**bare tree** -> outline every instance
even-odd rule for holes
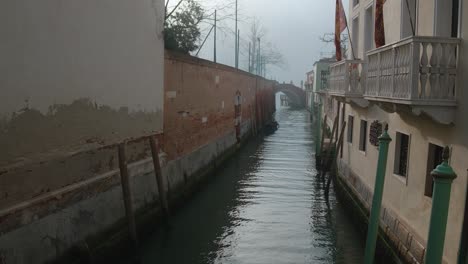
[[[342,34],[341,37],[341,46],[343,57],[343,58],[347,58],[348,50],[348,46],[347,46],[349,38],[347,34]],[[335,34],[333,33],[326,33],[319,37],[319,40],[324,43],[330,44],[330,43],[334,45],[335,39]],[[335,52],[332,53],[335,54]]]
[[[180,46],[180,42],[187,44],[191,49],[184,49],[183,52],[191,52],[199,49],[211,32],[214,25],[214,17],[215,9],[217,12],[217,31],[222,34],[234,33],[230,27],[222,22],[230,21],[235,19],[234,12],[235,0],[220,0],[212,1],[208,4],[200,0],[176,0],[178,1],[165,0],[165,21],[166,41],[169,42],[168,48],[175,46]],[[182,41],[179,40],[183,37]]]
[[[267,32],[258,19],[254,18],[251,23],[249,35],[248,40],[251,44],[251,54],[249,64],[248,62],[250,71],[254,73],[261,74],[266,66],[275,66],[281,68],[285,66],[285,61],[283,55],[278,50],[272,43],[268,41],[267,36]]]

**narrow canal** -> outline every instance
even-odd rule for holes
[[[244,263],[248,264],[259,263],[269,264],[276,263],[362,263],[363,249],[363,242],[332,191],[328,207],[324,198],[321,180],[317,179],[314,163],[314,145],[311,125],[308,112],[304,110],[291,110],[287,108],[279,108],[276,114],[276,119],[280,124],[280,128],[275,134],[253,140],[243,148],[218,171],[216,176],[181,209],[171,219],[171,228],[161,229],[142,245],[140,252],[143,263]]]

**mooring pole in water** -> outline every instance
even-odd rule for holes
[[[346,126],[346,122],[344,121],[342,124],[342,125],[339,138],[336,146],[333,158],[327,162],[332,162],[331,170],[329,171],[333,172],[333,168],[337,167],[336,166],[337,161],[338,153],[343,142],[344,130]],[[328,201],[330,185],[331,183],[332,175],[329,175],[325,191],[325,195]]]
[[[320,148],[322,125],[321,113],[320,109],[320,105],[318,103],[317,108],[318,108],[316,112],[315,120],[314,120],[316,131],[315,143],[315,147],[316,155],[319,155],[320,153]]]
[[[154,136],[150,136],[150,143],[152,154],[152,158],[153,162],[154,172],[156,179],[159,197],[159,198],[163,212],[166,217],[169,215],[169,208],[166,189],[165,186],[165,182],[162,173],[159,156],[159,145]]]
[[[324,175],[328,169],[327,166],[328,156],[331,155],[331,151],[333,150],[333,141],[335,133],[335,130],[337,130],[338,124],[338,117],[335,117],[332,130],[331,137],[329,142],[328,147],[323,158],[322,159],[321,164],[322,162],[321,167],[322,175]]]
[[[442,263],[443,254],[446,230],[452,182],[457,176],[451,167],[448,163],[450,150],[449,147],[445,147],[443,154],[443,162],[430,173],[434,180],[434,189],[432,200],[432,205],[428,237],[426,258],[425,259],[425,264],[438,264]]]
[[[318,153],[320,156],[322,155],[325,136],[326,126],[327,123],[326,122],[327,117],[326,113],[324,117],[323,124],[321,119],[319,119],[319,123],[320,121],[323,125],[322,124],[321,135],[321,139],[319,147]]]
[[[126,153],[126,142],[119,144],[118,149],[119,164],[123,196],[125,211],[128,224],[129,232],[133,245],[137,248],[138,244],[136,229],[135,218],[133,208],[132,196],[131,191],[127,164]]]
[[[378,159],[376,176],[375,183],[374,192],[368,227],[364,261],[365,264],[372,264],[374,260],[379,224],[380,213],[382,201],[384,186],[387,162],[388,150],[389,144],[392,140],[388,134],[388,126],[387,124],[383,133],[379,138],[379,154]]]

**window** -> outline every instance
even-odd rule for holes
[[[353,133],[354,121],[354,117],[350,115],[348,117],[347,139],[348,143],[352,143],[353,139]]]
[[[410,139],[409,135],[397,132],[396,137],[395,159],[394,166],[394,174],[404,177],[407,177],[408,166],[409,150]]]
[[[429,144],[428,158],[427,165],[427,169],[425,187],[425,191],[424,195],[430,197],[432,197],[433,191],[433,179],[431,175],[431,171],[437,167],[442,161],[442,159],[443,147],[433,144]]]
[[[401,17],[402,21],[400,25],[401,29],[401,37],[402,39],[413,35],[413,29],[416,32],[417,21],[416,16],[416,7],[417,5],[416,0],[406,0],[401,2]]]
[[[366,52],[372,49],[374,44],[374,39],[373,35],[374,27],[374,17],[373,6],[371,6],[365,10],[365,22],[364,27],[365,25],[364,35],[365,33],[364,46],[365,52]]]
[[[459,16],[460,0],[436,0],[435,2],[434,15],[435,19],[434,20],[434,35],[444,37],[458,37],[459,21]]]
[[[359,4],[359,0],[353,0],[353,7]]]
[[[459,14],[459,0],[452,0],[452,12],[451,31],[451,37],[455,37],[454,38],[458,37],[458,32]]]
[[[330,74],[329,70],[324,70],[319,73],[321,73],[320,76],[322,78],[320,78],[322,90],[324,90],[328,89],[328,82],[329,74]]]
[[[354,47],[353,48],[354,51],[359,51],[359,16],[355,18],[354,18],[352,22],[352,32],[351,39]],[[357,54],[353,54],[357,57],[359,56]]]
[[[366,151],[367,141],[367,121],[363,120],[361,120],[360,125],[360,137],[359,146],[359,150],[364,151]]]

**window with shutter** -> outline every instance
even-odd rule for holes
[[[407,178],[408,168],[409,152],[410,140],[410,136],[406,134],[398,132],[397,131],[396,138],[395,156],[394,169],[394,174]]]
[[[367,145],[367,121],[365,120],[361,120],[360,125],[360,137],[359,146],[359,150],[364,151],[366,151]]]
[[[354,117],[350,115],[348,117],[347,139],[348,143],[352,143],[353,141],[353,135],[354,121]]]

